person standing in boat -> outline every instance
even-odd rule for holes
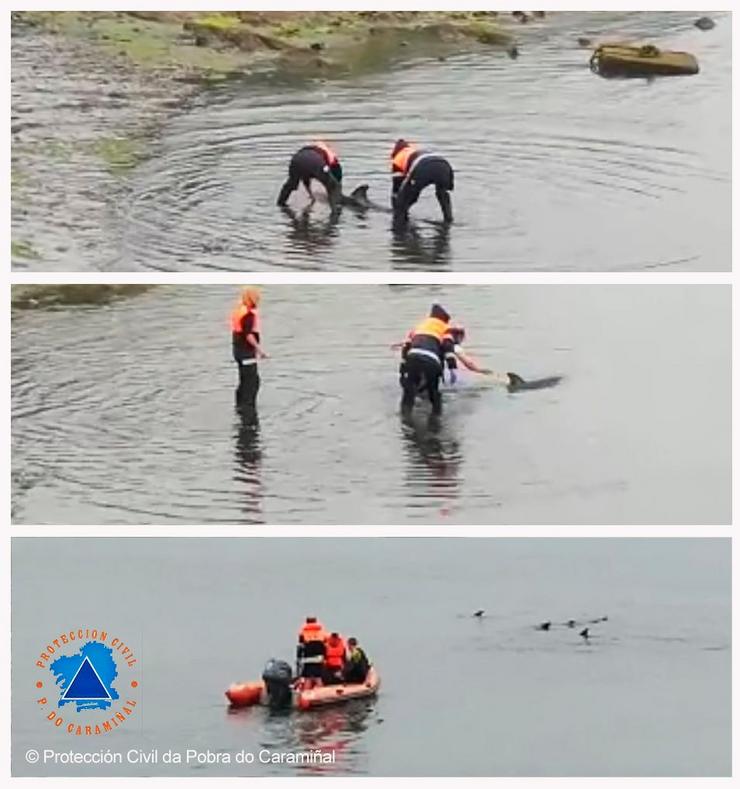
[[[235,394],[236,406],[243,416],[252,419],[256,418],[256,400],[260,385],[260,379],[257,366],[258,360],[268,358],[266,353],[261,348],[261,335],[260,318],[258,310],[261,299],[260,289],[254,287],[245,287],[242,291],[240,301],[231,314],[232,348],[234,360],[238,366],[239,378]]]
[[[347,640],[348,650],[348,655],[344,673],[344,681],[349,684],[360,684],[365,682],[371,664],[364,650],[360,647],[356,638],[352,637]]]
[[[326,654],[326,633],[321,623],[314,617],[307,617],[299,633],[297,651],[297,664],[296,673],[303,683],[303,687],[307,689],[322,684]]]
[[[324,679],[324,684],[338,684],[342,682],[346,659],[346,646],[343,638],[336,632],[332,632],[326,640],[325,644]]]

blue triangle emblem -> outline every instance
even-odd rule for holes
[[[62,696],[62,700],[111,700],[111,695],[99,677],[88,657],[85,657],[70,684]]]

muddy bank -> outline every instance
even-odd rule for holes
[[[252,73],[266,68],[303,76],[337,76],[380,65],[384,59],[413,55],[414,48],[442,46],[452,50],[474,46],[509,45],[513,40],[513,28],[521,18],[485,11],[471,12],[142,12],[18,12],[13,15],[13,23],[38,27],[47,32],[90,43],[109,56],[126,58],[132,65],[151,71],[165,72],[180,80],[215,80]],[[539,15],[531,20],[538,23],[543,18]]]
[[[11,305],[13,309],[44,309],[73,306],[97,306],[104,305],[144,293],[152,286],[135,284],[113,285],[81,284],[79,285],[14,285],[11,290]]]

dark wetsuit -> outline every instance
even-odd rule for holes
[[[344,672],[344,681],[347,683],[364,683],[370,668],[370,663],[364,651],[359,647],[355,647],[350,653]]]
[[[236,392],[236,404],[245,416],[256,416],[256,400],[260,385],[255,347],[246,340],[251,333],[259,344],[260,338],[259,333],[254,331],[257,318],[255,312],[250,310],[241,320],[241,332],[232,332],[232,339],[233,357],[238,366],[239,372],[239,382]]]
[[[284,206],[292,193],[302,183],[310,193],[310,183],[313,178],[318,181],[325,187],[332,208],[336,208],[340,205],[341,193],[342,167],[337,159],[332,164],[326,151],[318,146],[309,145],[302,148],[291,158],[288,177],[282,187],[277,202],[278,206]]]
[[[432,335],[418,334],[409,341],[402,368],[401,384],[403,389],[402,410],[408,414],[413,408],[417,394],[426,391],[432,405],[432,412],[436,415],[440,414],[442,409],[442,399],[439,387],[443,373],[443,364],[449,354],[454,354],[454,343],[451,337],[446,337],[441,341]]]
[[[300,677],[316,679],[323,679],[324,675],[324,664],[326,649],[324,642],[320,640],[314,640],[306,642],[299,642],[297,649],[297,658],[300,669]]]
[[[392,203],[396,220],[407,221],[409,208],[417,202],[423,190],[430,185],[435,185],[436,196],[446,222],[452,222],[453,218],[450,194],[454,189],[454,170],[446,159],[441,156],[420,150],[412,153],[407,162],[406,172],[401,172],[394,169],[392,176],[393,180]]]

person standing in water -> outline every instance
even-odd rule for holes
[[[260,385],[260,379],[258,371],[258,360],[267,358],[267,354],[261,348],[260,318],[258,309],[261,301],[261,294],[258,288],[249,286],[242,290],[240,301],[231,314],[232,347],[234,360],[238,366],[239,378],[235,396],[236,406],[243,416],[252,418],[256,417],[256,400]]]
[[[311,186],[311,181],[316,180],[324,186],[333,212],[337,212],[341,204],[342,184],[343,171],[337,155],[329,146],[322,142],[317,142],[302,148],[294,154],[289,165],[288,177],[282,187],[276,204],[282,207],[286,205],[289,197],[302,183],[313,203],[314,197]]]
[[[409,332],[402,351],[401,382],[403,393],[401,408],[403,414],[411,414],[417,395],[423,391],[427,393],[431,402],[433,415],[440,415],[442,408],[442,398],[439,388],[446,363],[452,375],[457,359],[468,369],[474,372],[486,375],[492,371],[481,367],[471,358],[465,354],[457,341],[464,333],[460,327],[451,326],[449,313],[440,305],[433,304],[429,316]]]
[[[391,152],[392,190],[391,202],[394,214],[394,221],[401,224],[407,221],[410,207],[417,202],[422,192],[427,186],[434,185],[437,199],[441,209],[445,223],[452,223],[453,218],[450,192],[454,191],[454,171],[449,162],[443,157],[430,151],[422,150],[403,139],[398,139]]]

